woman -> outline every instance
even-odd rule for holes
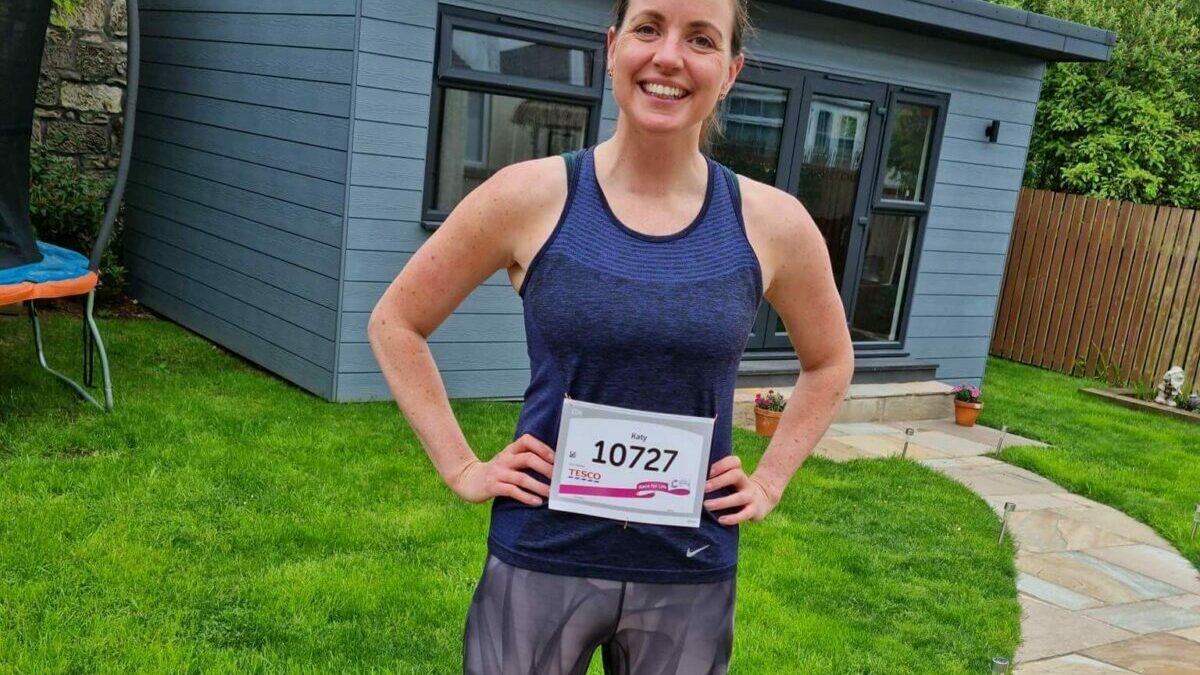
[[[822,235],[799,202],[784,192],[732,173],[700,152],[701,140],[743,65],[742,38],[748,27],[746,0],[621,0],[608,33],[608,72],[620,113],[613,138],[571,156],[532,160],[505,167],[467,196],[412,258],[381,299],[369,322],[369,338],[392,392],[442,478],[456,495],[472,503],[493,499],[488,558],[467,617],[463,664],[466,673],[582,674],[598,645],[608,673],[695,675],[726,672],[732,647],[738,523],[764,518],[778,503],[787,483],[821,437],[842,399],[854,366],[850,339]],[[547,509],[556,452],[563,397],[635,410],[714,419],[703,505],[699,528],[646,523]],[[456,423],[426,339],[475,287],[503,267],[523,301],[532,376],[513,442],[486,462],[476,457]],[[785,321],[804,368],[777,433],[751,476],[731,452],[732,395],[738,366],[763,294]]]

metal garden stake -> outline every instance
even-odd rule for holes
[[[992,660],[992,671],[993,675],[1005,675],[1009,670],[1009,660],[1004,657],[994,657]]]
[[[1001,432],[996,444],[996,452],[1000,453],[1003,447],[1003,443],[1007,430],[1007,424],[1002,425]]]
[[[1016,507],[1015,503],[1009,502],[1004,503],[1004,513],[1002,517],[1002,521],[998,540],[998,544],[1002,543],[1009,514],[1014,511]]]
[[[906,459],[907,451],[910,440],[915,433],[915,428],[905,428],[905,439],[903,444],[901,457]]]
[[[1193,524],[1191,532],[1191,539],[1194,540],[1197,532],[1197,529],[1200,528],[1200,503],[1196,503],[1196,508],[1193,519]]]

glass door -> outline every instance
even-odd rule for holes
[[[810,74],[805,80],[796,155],[787,189],[798,197],[813,218],[823,235],[830,254],[835,280],[843,298],[843,306],[848,307],[859,265],[859,256],[870,206],[871,192],[882,134],[887,85],[827,75]],[[763,348],[787,348],[791,346],[783,321],[772,307],[766,318]]]

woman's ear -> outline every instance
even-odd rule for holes
[[[727,95],[734,85],[736,80],[744,66],[745,60],[744,54],[740,53],[732,59],[730,65],[727,80],[726,79],[727,86],[723,93]]]

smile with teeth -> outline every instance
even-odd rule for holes
[[[657,98],[672,100],[683,98],[689,93],[682,89],[660,84],[648,82],[642,82],[641,87],[646,93]]]

